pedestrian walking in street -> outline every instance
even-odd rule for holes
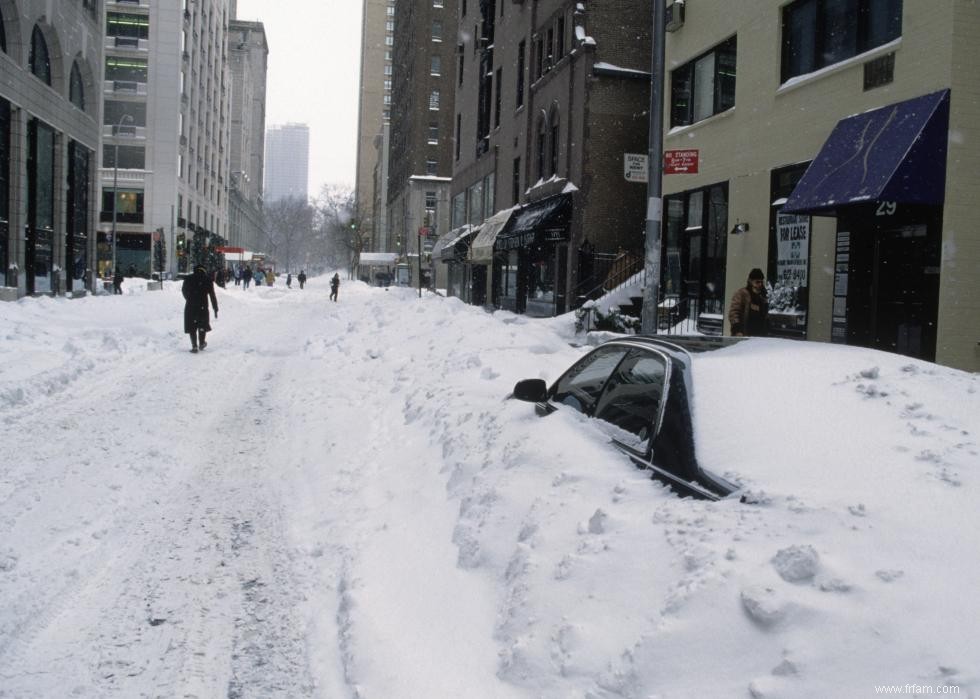
[[[305,271],[301,270],[301,271],[297,277],[301,290],[303,289],[307,278],[305,274]]]
[[[253,277],[256,286],[261,286],[264,277],[264,273],[262,272],[261,268],[257,268],[254,273]]]
[[[331,291],[330,295],[330,299],[335,302],[337,301],[340,282],[339,274],[335,273],[330,282]]]
[[[117,270],[113,276],[113,295],[119,294],[120,295],[123,293],[121,288],[124,278],[122,272]]]
[[[202,265],[196,265],[193,274],[184,279],[182,286],[182,294],[185,299],[184,318],[184,330],[190,337],[192,347],[190,351],[194,353],[207,348],[206,335],[211,329],[209,318],[208,299],[213,307],[215,320],[218,315],[218,306],[213,283],[206,270]]]
[[[292,277],[291,273],[287,273],[287,274],[286,282],[287,288],[291,288]]]
[[[251,268],[246,266],[241,271],[241,280],[244,290],[247,290],[252,279],[252,272]]]
[[[274,286],[276,276],[272,269],[268,269],[266,273],[265,281],[267,285],[271,287]]]
[[[768,301],[764,275],[760,268],[753,268],[749,274],[746,286],[738,289],[731,300],[728,314],[732,336],[765,336],[767,332]]]

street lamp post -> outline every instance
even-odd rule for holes
[[[127,122],[133,123],[133,117],[128,114],[123,114],[120,119],[113,134],[115,143],[114,144],[113,202],[112,225],[111,238],[112,236],[112,269],[113,279],[117,274],[117,233],[116,229],[117,225],[118,195],[118,142],[117,138],[123,124]]]

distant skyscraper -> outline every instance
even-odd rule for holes
[[[268,46],[263,23],[234,20],[229,23],[229,61],[232,89],[229,143],[230,150],[229,195],[229,241],[232,246],[261,251],[263,241],[261,213],[263,196],[266,91]]]
[[[357,217],[363,230],[372,232],[371,249],[388,252],[392,251],[386,224],[387,190],[388,127],[390,115],[393,69],[393,57],[395,0],[363,0],[358,130],[356,191]]]
[[[265,179],[265,201],[269,203],[285,197],[298,197],[305,200],[308,196],[309,127],[305,124],[289,123],[284,125],[271,127],[267,132],[266,142]]]

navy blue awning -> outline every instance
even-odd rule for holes
[[[560,242],[568,239],[569,227],[572,211],[572,194],[562,193],[530,204],[513,213],[505,227],[497,237],[495,243],[495,250],[509,250],[546,242]]]
[[[940,205],[944,202],[949,112],[949,93],[947,89],[843,119],[836,126],[781,210],[786,213],[829,213],[841,206],[881,201],[909,204]]]

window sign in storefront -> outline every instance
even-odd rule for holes
[[[810,249],[812,218],[808,215],[783,213],[782,207],[806,171],[807,164],[798,164],[774,171],[772,175],[772,196],[774,197],[771,222],[768,274],[770,284],[768,330],[770,335],[802,339],[806,338],[808,317]]]
[[[769,311],[772,316],[771,322],[780,328],[791,331],[805,329],[806,325],[810,235],[811,221],[810,216],[776,213],[776,249],[775,274],[771,279],[772,287],[769,300]]]

